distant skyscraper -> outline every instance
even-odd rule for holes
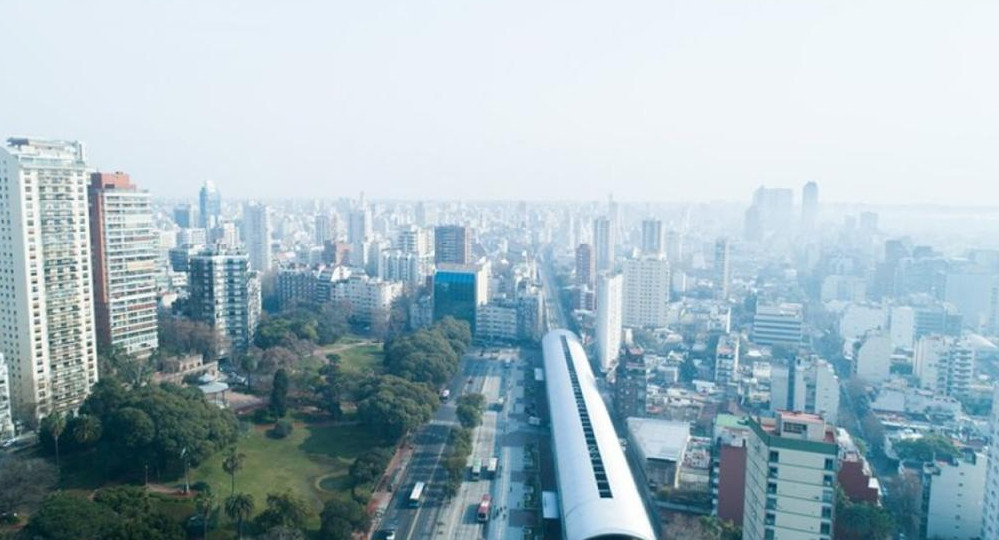
[[[98,378],[88,218],[87,187],[89,180],[84,147],[80,142],[23,138],[11,138],[0,152],[0,292],[0,352],[6,357],[12,384],[12,398],[16,412],[41,417],[56,411],[71,411],[79,407]]]
[[[623,326],[635,328],[650,327],[660,328],[666,326],[668,313],[667,309],[670,293],[670,269],[668,261],[663,256],[644,256],[638,259],[630,259],[625,262],[623,276]]]
[[[784,345],[790,347],[797,347],[801,345],[803,336],[803,308],[801,304],[792,303],[774,304],[758,303],[754,318],[752,339],[755,343],[768,346],[777,345]]]
[[[329,242],[334,241],[333,219],[329,213],[322,212],[316,214],[315,218],[314,233],[314,244],[322,246]]]
[[[244,205],[243,216],[243,240],[246,246],[251,269],[264,273],[268,272],[273,265],[271,241],[271,225],[267,206],[259,203],[249,203]]]
[[[876,232],[878,228],[879,215],[875,212],[862,212],[860,215],[860,229],[866,232]]]
[[[772,189],[761,186],[754,193],[752,206],[747,210],[745,217],[745,237],[747,241],[756,242],[762,240],[767,234],[785,235],[789,232],[793,210],[793,191],[789,189],[777,188]]]
[[[655,219],[647,219],[642,221],[642,241],[641,250],[644,255],[659,255],[663,254],[663,240],[662,221]]]
[[[615,255],[615,237],[613,225],[611,220],[605,217],[601,217],[594,220],[593,231],[593,239],[594,249],[596,253],[596,268],[598,272],[612,270],[614,265]]]
[[[594,285],[596,272],[595,261],[592,247],[588,244],[579,244],[576,249],[575,255],[576,279],[579,284],[592,287]]]
[[[458,225],[445,225],[435,227],[435,263],[454,264],[464,265],[472,263],[471,246],[471,232],[469,227]]]
[[[425,203],[422,200],[416,203],[414,212],[415,224],[421,227],[425,227],[429,225],[428,220],[427,212]]]
[[[682,232],[672,229],[665,233],[665,245],[664,247],[667,259],[674,266],[679,265],[682,261],[684,255],[683,240]]]
[[[100,348],[108,350],[112,347],[120,347],[129,354],[147,358],[158,346],[157,327],[157,242],[148,192],[139,189],[131,183],[128,175],[120,173],[92,173],[89,191],[91,247],[95,304],[96,334]]]
[[[199,194],[199,223],[201,228],[208,229],[214,228],[221,220],[221,197],[220,193],[213,182],[209,180],[204,182]]]
[[[193,209],[191,204],[185,204],[178,204],[174,209],[174,222],[181,228],[191,228],[193,225]]]
[[[597,287],[597,305],[596,330],[595,334],[598,361],[602,371],[609,371],[618,358],[622,340],[622,297],[623,279],[620,274],[612,275],[605,273],[601,273],[598,278]]]
[[[725,238],[720,238],[716,240],[715,247],[714,261],[713,265],[716,296],[720,299],[724,300],[729,298],[730,290],[731,273],[730,258],[730,248],[729,241]]]
[[[802,230],[807,233],[813,232],[817,223],[819,204],[819,190],[817,182],[807,182],[802,191]]]
[[[348,218],[347,241],[353,246],[370,240],[372,235],[372,225],[371,214],[369,210],[365,208],[360,208],[354,210],[349,213]]]
[[[203,251],[189,259],[189,315],[192,319],[203,322],[213,327],[222,344],[219,348],[220,357],[228,357],[233,351],[240,352],[245,351],[251,342],[260,314],[261,303],[259,274],[249,270],[249,258],[244,254],[231,250],[217,248]]]

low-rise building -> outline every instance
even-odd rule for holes
[[[639,458],[646,481],[652,489],[677,486],[679,468],[682,463],[690,437],[690,423],[650,418],[627,418],[628,440]]]

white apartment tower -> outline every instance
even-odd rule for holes
[[[25,414],[32,411],[39,418],[55,411],[68,411],[77,409],[98,379],[88,219],[87,187],[89,179],[84,148],[80,142],[13,137],[0,152],[0,291],[0,351],[7,359],[15,411]]]
[[[598,361],[602,371],[607,372],[617,361],[622,343],[622,294],[623,280],[620,274],[612,275],[603,273],[598,276],[596,306],[597,310],[595,335]]]
[[[667,310],[670,294],[670,267],[668,261],[661,256],[644,256],[637,259],[630,259],[625,262],[623,276],[623,324],[627,327],[654,327],[658,328],[666,326],[668,314]]]
[[[11,391],[9,373],[6,362],[2,353],[0,353],[0,443],[15,437],[11,401]]]
[[[250,269],[266,274],[272,267],[273,263],[271,241],[271,225],[267,205],[254,202],[244,205],[243,214],[243,239],[249,259]]]
[[[974,377],[975,351],[961,340],[946,336],[931,335],[922,337],[916,344],[914,358],[914,373],[919,379],[922,387],[940,394],[957,398],[967,395]]]
[[[994,388],[994,396],[990,427],[990,444],[988,450],[988,460],[984,493],[982,538],[999,538],[999,384]]]
[[[789,366],[773,366],[771,370],[771,397],[770,410],[775,412],[785,410],[810,413],[820,416],[827,422],[834,425],[838,421],[839,398],[839,380],[832,365],[818,358],[804,359],[798,358]]]
[[[136,187],[126,173],[92,173],[89,191],[90,223],[96,332],[99,348],[121,347],[128,354],[146,358],[158,347],[157,324],[157,238],[154,227],[149,193]]]
[[[833,536],[838,447],[834,430],[816,415],[779,411],[775,418],[749,418],[744,499],[743,538],[747,540],[831,540]]]

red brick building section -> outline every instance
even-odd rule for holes
[[[743,446],[734,446],[722,444],[719,453],[718,494],[717,512],[720,519],[733,522],[741,527],[743,520],[747,449]]]

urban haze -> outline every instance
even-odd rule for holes
[[[0,540],[358,540],[684,540],[999,539],[999,5],[995,2],[830,1],[504,2],[90,2],[0,1],[0,38],[5,62],[0,84]]]

